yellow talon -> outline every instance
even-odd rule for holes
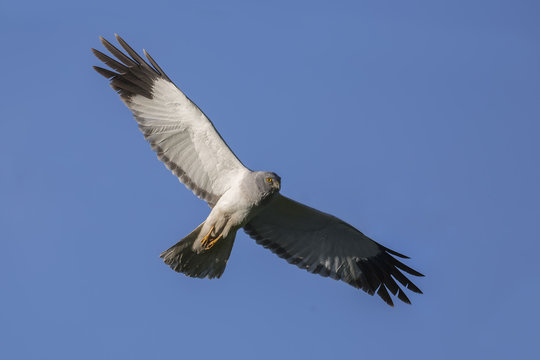
[[[214,226],[212,226],[212,227],[208,233],[208,234],[204,236],[201,240],[201,244],[204,249],[204,250],[208,250],[213,247],[218,240],[222,238],[222,234],[221,234],[217,237],[213,239],[211,239],[211,235],[214,229]]]
[[[222,234],[221,233],[218,237],[212,240],[207,244],[203,245],[205,246],[205,250],[208,250],[214,246],[216,242],[222,238]]]
[[[214,229],[214,226],[212,226],[209,232],[201,239],[201,243],[204,249],[206,247],[210,241],[210,237]]]

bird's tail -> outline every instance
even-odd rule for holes
[[[183,273],[187,276],[201,278],[219,278],[223,273],[230,255],[236,234],[236,231],[231,231],[226,238],[221,238],[210,248],[206,250],[201,250],[200,245],[196,246],[195,242],[202,237],[200,235],[204,222],[183,239],[162,253],[160,256],[164,261],[168,265],[175,271]]]

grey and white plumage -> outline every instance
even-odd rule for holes
[[[109,79],[111,87],[118,92],[122,100],[132,112],[144,136],[161,161],[196,195],[207,202],[212,210],[206,220],[187,236],[160,255],[172,269],[193,277],[220,277],[224,271],[238,229],[242,228],[259,243],[287,261],[311,272],[343,281],[372,295],[376,293],[389,305],[394,305],[389,292],[404,302],[411,303],[400,285],[416,293],[422,293],[402,272],[417,276],[424,276],[395,258],[408,258],[375,242],[352,226],[335,217],[294,201],[280,194],[281,178],[272,172],[254,172],[245,167],[229,148],[205,114],[177,88],[148,53],[144,51],[149,64],[116,34],[118,41],[128,56],[101,37],[101,42],[116,60],[95,49],[94,54],[114,71],[94,66],[99,73]]]

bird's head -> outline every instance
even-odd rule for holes
[[[269,194],[273,194],[279,192],[281,185],[281,178],[276,174],[272,172],[257,172],[257,182],[258,188]]]

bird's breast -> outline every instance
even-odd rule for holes
[[[228,189],[221,197],[213,208],[212,213],[229,219],[229,224],[235,227],[242,227],[258,213],[273,198],[275,194],[265,196],[257,191],[256,187],[249,186],[245,181],[240,181],[235,185]]]

